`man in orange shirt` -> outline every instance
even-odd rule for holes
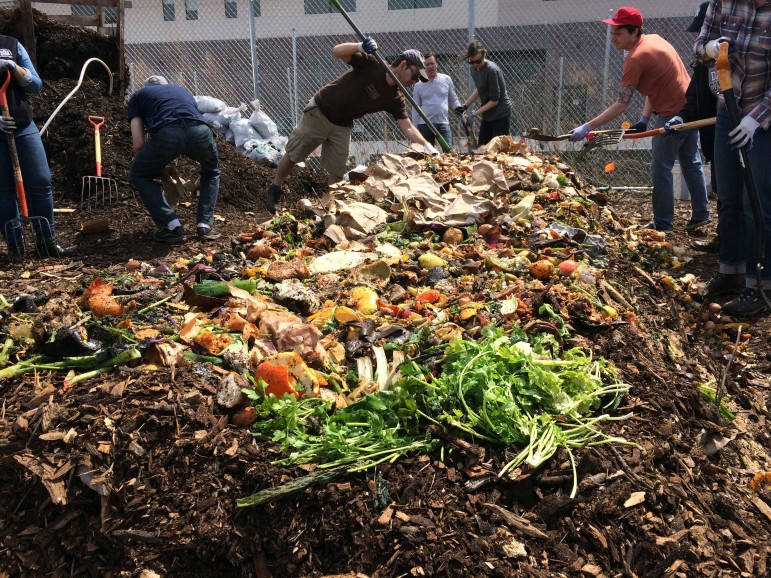
[[[686,91],[690,81],[687,69],[672,45],[658,35],[642,33],[643,18],[639,10],[632,7],[621,7],[611,19],[602,20],[611,26],[612,42],[617,50],[627,51],[618,99],[598,116],[573,130],[571,140],[576,141],[584,140],[589,132],[622,115],[626,110],[635,90],[645,96],[642,117],[632,129],[639,132],[646,130],[651,114],[655,114],[654,128],[659,128],[680,111],[686,102]],[[673,136],[657,136],[652,138],[653,221],[645,227],[663,231],[672,231],[674,207],[672,167],[678,158],[690,193],[692,214],[684,229],[693,230],[710,221],[707,193],[698,146],[698,131],[684,131]]]

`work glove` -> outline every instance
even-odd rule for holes
[[[731,148],[734,150],[745,147],[749,150],[752,146],[753,136],[759,125],[758,121],[749,116],[744,116],[737,127],[732,130],[729,134]]]
[[[9,73],[15,71],[17,67],[17,65],[15,61],[8,59],[0,59],[0,73],[8,69]]]
[[[641,116],[638,122],[625,132],[634,133],[645,132],[647,129],[649,121],[649,117]]]
[[[359,51],[363,52],[367,54],[371,54],[376,51],[378,47],[376,41],[372,37],[368,36],[358,45]]]
[[[17,127],[15,121],[12,117],[8,116],[0,116],[0,130],[6,133],[12,135]]]
[[[674,116],[669,120],[665,123],[664,127],[666,136],[670,136],[675,135],[678,131],[674,127],[683,123],[682,117],[678,116]]]
[[[431,144],[427,142],[424,146],[425,149],[428,154],[432,156],[438,155],[440,154],[438,150]]]
[[[454,109],[454,113],[459,116],[463,116],[463,115],[466,111],[468,107],[464,105],[460,105]]]
[[[571,132],[570,140],[573,142],[577,142],[585,139],[587,135],[591,129],[588,123],[582,125],[573,129]]]
[[[708,57],[713,60],[717,59],[719,52],[720,43],[727,42],[729,47],[728,51],[731,55],[736,49],[734,40],[726,37],[721,37],[717,39],[706,43],[705,48],[705,52]]]

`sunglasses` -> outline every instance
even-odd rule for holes
[[[411,81],[414,83],[418,82],[420,78],[420,72],[418,68],[411,65],[410,64],[409,69],[414,72],[412,72],[412,74]]]
[[[484,57],[480,57],[479,59],[473,60],[468,60],[468,64],[473,65],[477,65],[482,63],[484,59]]]

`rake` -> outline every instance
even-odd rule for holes
[[[110,204],[118,200],[117,182],[113,178],[102,177],[101,146],[100,128],[104,125],[105,117],[89,116],[88,121],[94,128],[95,151],[96,167],[96,176],[84,176],[82,180],[81,199],[81,207],[86,207],[90,208],[96,206]]]
[[[44,216],[29,217],[24,186],[15,139],[13,133],[8,133],[7,137],[9,153],[15,180],[18,208],[20,217],[7,221],[4,226],[5,237],[11,251],[15,251],[21,260],[25,255],[22,223],[30,223],[36,238],[43,239],[43,231],[50,231],[50,223]],[[7,78],[0,88],[0,115],[5,116],[10,116],[7,95],[7,90],[12,76],[8,70]],[[38,255],[42,257],[40,248],[44,243],[36,243]]]

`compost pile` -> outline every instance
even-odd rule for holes
[[[150,225],[124,180],[132,153],[122,97],[106,97],[106,81],[95,72],[52,124],[45,139],[65,214],[56,214],[61,238],[79,248],[79,259],[63,262],[35,260],[0,271],[0,576],[78,575],[207,576],[767,576],[771,522],[769,410],[769,319],[738,323],[700,296],[717,261],[687,251],[687,237],[633,229],[649,201],[639,195],[613,199],[582,182],[568,166],[503,138],[478,157],[387,156],[346,185],[327,190],[322,175],[300,170],[289,184],[292,212],[261,221],[261,194],[273,171],[221,146],[223,192],[217,211],[222,242],[159,247],[146,238]],[[591,415],[615,418],[595,425],[609,443],[574,448],[563,442],[541,462],[532,454],[517,462],[526,441],[502,443],[514,404],[485,422],[504,393],[494,367],[508,368],[503,381],[525,384],[518,396],[540,395],[540,406],[555,390],[551,367],[572,366],[571,383],[585,385],[596,372],[607,388],[603,408],[591,402]],[[80,47],[76,63],[60,63],[35,104],[40,121],[73,88],[80,66],[104,38],[36,16],[38,41]],[[79,207],[80,179],[91,159],[85,115],[121,118],[105,140],[105,175],[114,175],[121,189],[120,202],[93,210]],[[352,431],[383,432],[415,445],[382,448],[383,437],[356,445]],[[563,417],[548,422],[559,439],[575,411],[561,394]],[[482,404],[472,398],[486,381],[500,388]],[[194,219],[194,197],[179,205],[183,223]],[[108,218],[106,231],[80,230],[81,223]],[[521,366],[538,367],[539,382],[518,374]],[[181,173],[195,177],[193,165],[181,165]],[[346,433],[329,444],[331,431]],[[14,31],[12,18],[0,31]]]

